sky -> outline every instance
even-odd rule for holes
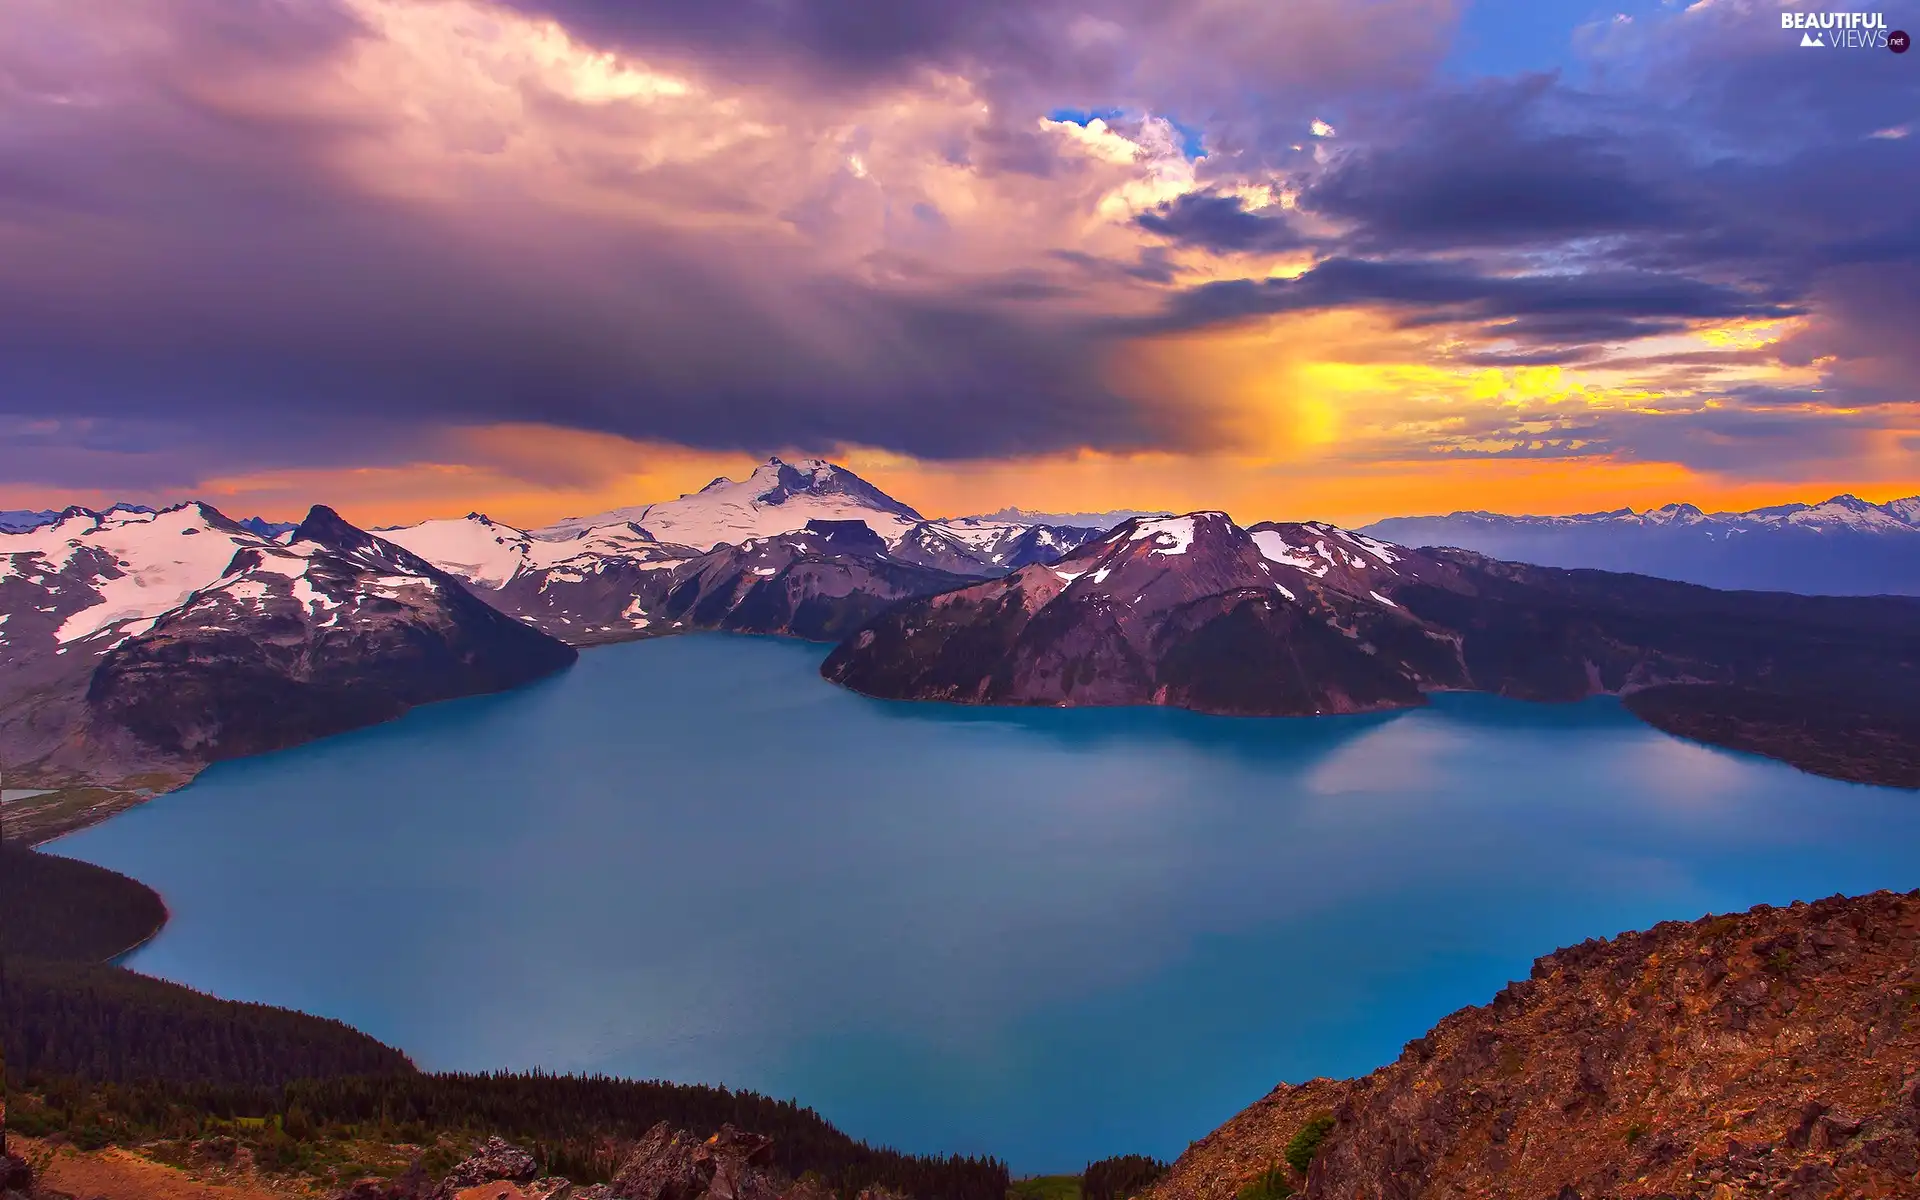
[[[320,501],[367,525],[478,511],[524,525],[677,495],[775,454],[834,458],[930,515],[999,509],[1224,508],[1243,519],[1363,519],[1466,508],[1562,513],[1683,501],[1731,509],[1850,492],[1879,501],[1920,489],[1920,53],[1801,44],[1772,0],[516,0],[0,0],[0,508],[206,498],[228,511],[293,517]],[[1920,30],[1920,0],[1883,0],[1887,28]]]

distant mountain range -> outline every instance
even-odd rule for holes
[[[1920,496],[1875,505],[1848,494],[1815,504],[1789,504],[1739,512],[1707,513],[1690,504],[1673,504],[1637,513],[1630,509],[1569,516],[1510,516],[1478,511],[1435,516],[1390,518],[1361,528],[1373,536],[1413,546],[1454,546],[1507,560],[1645,574],[1726,589],[1771,590],[1827,595],[1920,594]]]
[[[20,533],[55,523],[64,516],[72,514],[110,515],[117,514],[153,514],[158,510],[149,506],[126,503],[118,503],[104,510],[91,510],[75,506],[60,510],[0,510],[0,533]],[[295,529],[298,523],[284,522],[273,522],[257,516],[240,519],[236,524],[255,533],[270,537]]]
[[[969,519],[989,521],[1002,521],[1090,527],[1105,531],[1128,519],[1168,517],[1176,515],[1169,510],[1144,510],[1128,509],[1099,512],[1052,513],[1025,510],[1015,507],[1007,507],[993,513]]]
[[[768,461],[743,481],[717,480],[694,494],[526,531],[478,515],[367,532],[318,505],[298,527],[231,520],[207,504],[66,511],[0,538],[0,760],[18,787],[104,787],[119,797],[176,786],[207,764],[390,718],[416,703],[515,686],[568,664],[578,646],[705,628],[842,642],[822,667],[828,678],[873,695],[997,704],[1166,704],[1228,714],[1346,713],[1419,704],[1432,690],[1469,688],[1546,701],[1617,692],[1648,721],[1693,738],[1763,752],[1830,775],[1920,786],[1920,720],[1909,701],[1920,655],[1920,600],[1737,594],[1629,575],[1516,566],[1462,550],[1420,550],[1323,523],[1238,525],[1221,512],[1128,518],[1112,529],[1032,520],[1029,512],[931,521],[833,463]],[[1686,509],[1544,520],[1551,529],[1680,529],[1704,544],[1852,537],[1906,545],[1917,505],[1868,506],[1846,499],[1725,518]]]

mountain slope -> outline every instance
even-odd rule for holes
[[[649,591],[640,599],[648,611],[678,627],[789,635],[816,641],[838,641],[903,599],[935,593],[965,584],[969,578],[895,558],[882,538],[861,521],[814,521],[804,530],[725,547],[648,578]]]
[[[1482,512],[1458,512],[1443,516],[1392,518],[1364,527],[1364,532],[1406,545],[1463,547],[1506,560],[1647,574],[1731,590],[1771,590],[1833,595],[1920,594],[1920,496],[1877,505],[1844,494],[1818,504],[1792,504],[1739,512],[1705,513],[1693,505],[1675,504],[1638,513],[1629,509],[1561,517],[1511,516]]]
[[[201,503],[149,514],[71,515],[54,526],[0,539],[0,628],[8,651],[0,667],[0,752],[19,775],[55,782],[178,784],[212,760],[276,748],[396,716],[415,704],[518,685],[573,662],[575,651],[477,600],[462,584],[407,551],[355,528],[320,506],[296,529],[277,538],[260,537]]]
[[[660,594],[652,575],[698,557],[700,552],[689,547],[660,542],[639,526],[626,522],[576,529],[563,538],[543,538],[472,512],[462,519],[430,520],[414,526],[381,531],[381,536],[409,549],[470,585],[478,596],[503,611],[573,645],[587,645],[671,630],[671,621],[658,620],[647,608],[647,598]]]
[[[1190,1148],[1143,1200],[1228,1200],[1274,1165],[1306,1198],[1481,1196],[1541,1200],[1684,1197],[1707,1200],[1907,1197],[1920,1190],[1920,976],[1919,893],[1841,898],[1680,923],[1564,949],[1536,961],[1529,979],[1509,985],[1487,1006],[1462,1009],[1407,1046],[1399,1060],[1361,1079],[1283,1086]],[[1304,1176],[1285,1165],[1284,1151],[1316,1117],[1332,1120]]]
[[[1920,601],[1899,597],[1841,598],[1726,592],[1639,576],[1530,567],[1459,551],[1414,551],[1322,524],[1236,526],[1222,513],[1129,523],[1056,562],[899,606],[838,647],[821,668],[828,679],[878,697],[1014,704],[1165,704],[1218,713],[1286,715],[1416,706],[1430,690],[1464,688],[1547,702],[1618,693],[1644,718],[1673,732],[1776,757],[1839,778],[1920,787],[1920,728],[1909,699],[1920,676]]]

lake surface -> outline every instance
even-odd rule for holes
[[[1112,1152],[1176,1153],[1279,1081],[1368,1071],[1457,1006],[1482,1002],[1554,947],[1674,918],[1920,882],[1920,795],[1817,779],[1766,761],[1682,743],[1645,727],[1610,700],[1547,707],[1463,694],[1399,715],[1281,720],[1211,718],[1165,710],[982,710],[871,701],[818,679],[823,647],[709,634],[593,649],[568,673],[518,693],[431,706],[385,726],[211,769],[197,782],[53,847],[139,877],[164,893],[174,920],[128,965],[216,993],[335,1016],[407,1051],[426,1069],[553,1068],[726,1084],[800,1099],[858,1137],[917,1151],[993,1152],[1021,1173],[1073,1169]]]

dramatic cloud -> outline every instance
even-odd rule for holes
[[[1530,74],[1476,79],[1445,68],[1460,7],[1444,0],[850,2],[846,0],[207,0],[0,1],[0,470],[18,493],[174,493],[234,479],[371,488],[426,504],[412,483],[565,503],[641,485],[778,450],[862,456],[905,482],[1056,479],[1054,508],[1072,483],[1123,491],[1128,463],[1164,462],[1321,482],[1524,458],[1587,463],[1596,475],[1665,464],[1657,478],[1919,481],[1912,409],[1920,379],[1920,150],[1920,73],[1897,55],[1801,51],[1766,4],[1705,0],[1576,29]],[[506,453],[508,442],[564,448],[601,464],[568,481],[564,455]]]

